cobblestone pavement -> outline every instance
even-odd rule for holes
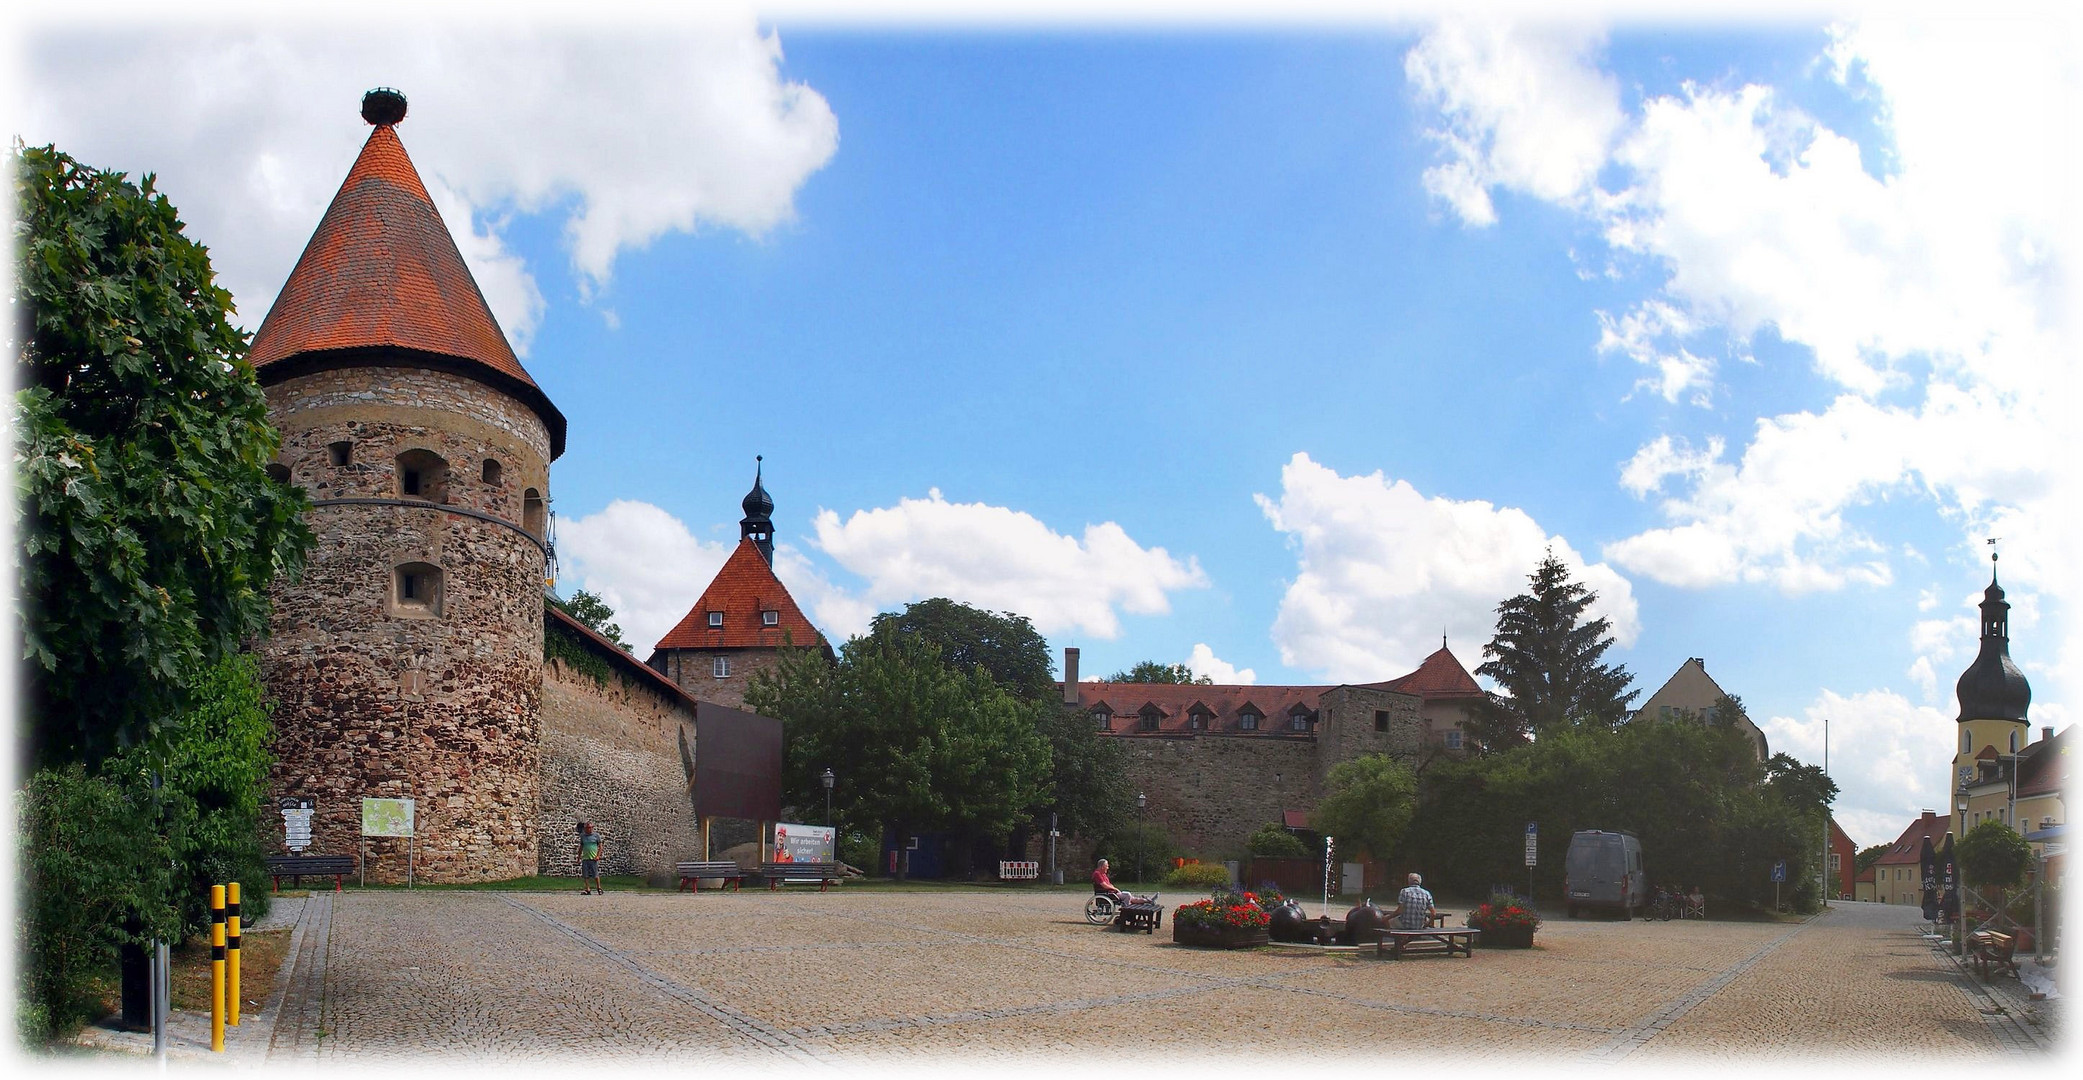
[[[1463,1058],[1648,1063],[1680,1058],[1947,1057],[2013,1060],[2045,1050],[2045,1042],[1919,937],[1913,909],[1848,903],[1807,924],[1550,920],[1533,951],[1479,950],[1473,959],[1424,957],[1397,962],[1287,950],[1220,952],[1178,948],[1160,933],[1125,935],[1084,925],[1079,894],[994,891],[894,893],[842,889],[833,892],[620,894],[353,891],[307,905],[299,922],[297,967],[274,1019],[269,1065],[369,1064],[454,1055],[472,1060],[729,1059],[751,1064],[855,1063],[935,1057],[1025,1060],[1060,1054],[1175,1061],[1182,1056],[1339,1057],[1390,1052]]]

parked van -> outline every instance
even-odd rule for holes
[[[1639,839],[1628,832],[1586,830],[1573,833],[1565,864],[1566,911],[1574,919],[1580,909],[1618,909],[1624,918],[1631,918],[1635,910],[1646,905],[1647,882]]]

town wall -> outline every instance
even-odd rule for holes
[[[1146,797],[1145,822],[1163,828],[1188,854],[1204,860],[1234,858],[1244,850],[1246,838],[1264,824],[1280,821],[1282,809],[1309,809],[1317,803],[1316,738],[1309,735],[1166,734],[1118,736],[1127,750],[1129,782]]]
[[[691,767],[697,738],[692,704],[638,675],[612,668],[604,681],[553,658],[543,662],[540,843],[535,872],[551,876],[576,876],[579,872],[576,839],[578,821],[591,821],[602,840],[602,873],[669,877],[676,862],[698,857],[700,841],[691,796]]]
[[[720,649],[672,649],[661,658],[662,674],[689,694],[701,700],[735,709],[751,711],[744,701],[753,673],[778,666],[781,652],[771,648]],[[713,660],[716,656],[730,659],[730,675],[720,678],[714,675]]]

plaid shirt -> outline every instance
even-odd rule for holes
[[[1394,920],[1394,929],[1405,930],[1422,930],[1428,927],[1429,914],[1433,907],[1433,896],[1419,885],[1410,885],[1399,892],[1398,900],[1401,910]]]

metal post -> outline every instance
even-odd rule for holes
[[[1138,812],[1139,834],[1137,848],[1137,867],[1136,880],[1140,883],[1143,879],[1143,872],[1144,854],[1147,848],[1147,827],[1145,814],[1146,804],[1146,795],[1140,791],[1136,797],[1136,804]]]
[[[223,885],[212,885],[210,889],[211,927],[212,1006],[211,1011],[211,1050],[217,1052],[224,1050],[226,955],[225,911],[226,891]]]
[[[166,1047],[167,991],[167,971],[168,949],[164,942],[154,940],[152,944],[150,980],[150,1002],[153,1042],[153,1054],[164,1068]]]
[[[832,794],[836,778],[834,772],[828,767],[823,772],[821,779],[825,796],[825,824],[828,828],[832,826]]]
[[[1831,894],[1828,857],[1830,853],[1830,828],[1831,816],[1827,801],[1824,807],[1824,819],[1822,827],[1822,851],[1819,867],[1819,875],[1821,882],[1820,906],[1827,910]],[[1825,730],[1824,759],[1823,765],[1826,781],[1829,776],[1829,718],[1824,716]]]
[[[240,903],[241,883],[234,881],[227,885],[226,931],[227,975],[227,1021],[232,1027],[240,1024],[241,949],[241,922]]]
[[[1051,816],[1047,847],[1047,855],[1049,878],[1053,884],[1062,884],[1056,878],[1056,844],[1058,836],[1058,813],[1051,812]]]

